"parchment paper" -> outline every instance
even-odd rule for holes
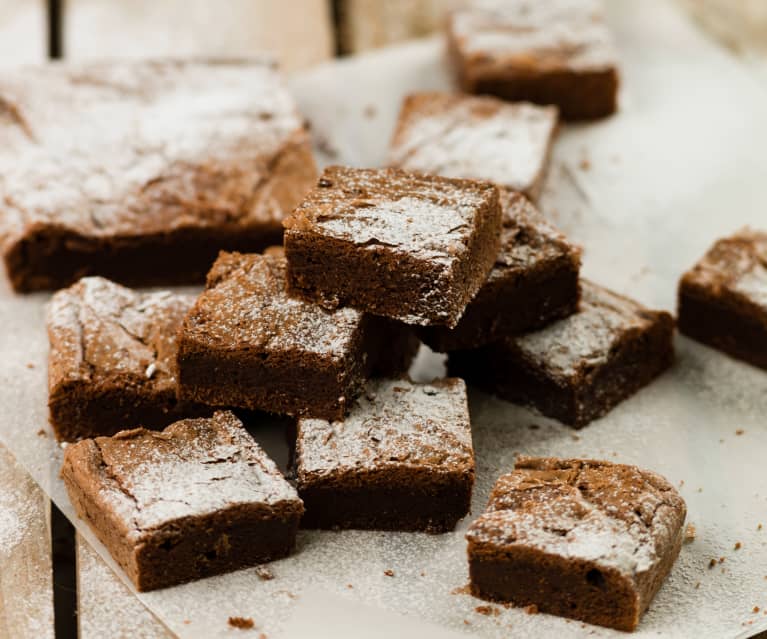
[[[677,279],[715,239],[746,224],[767,227],[767,93],[738,62],[709,42],[668,3],[655,1],[608,2],[623,61],[624,82],[620,115],[598,124],[566,127],[557,143],[543,208],[565,232],[585,246],[584,273],[589,277],[654,306],[673,309]],[[767,606],[767,529],[767,474],[764,462],[767,445],[767,374],[680,337],[677,341],[678,362],[669,373],[603,418],[578,433],[528,411],[474,391],[470,397],[478,470],[472,516],[482,511],[494,479],[512,467],[515,453],[596,457],[637,464],[658,471],[680,487],[697,531],[636,632],[637,637],[730,637],[755,631]],[[172,631],[184,637],[248,636],[227,626],[229,615],[254,618],[256,636],[327,636],[322,629],[340,628],[357,601],[477,637],[578,636],[626,637],[618,633],[554,617],[501,608],[497,616],[477,614],[478,600],[451,592],[467,583],[463,521],[452,535],[365,532],[301,532],[296,555],[271,565],[275,579],[263,581],[253,569],[139,596]],[[290,81],[327,161],[360,165],[381,164],[401,97],[410,90],[449,87],[440,40],[403,46],[320,68]],[[7,289],[0,297],[0,437],[70,519],[73,514],[58,476],[61,454],[47,425],[46,394],[47,344],[42,313],[48,295],[13,296]],[[281,434],[273,423],[264,423],[255,433],[279,458]],[[420,378],[440,373],[441,359],[423,351],[413,373]],[[73,522],[112,566],[112,561],[81,521]],[[366,636],[358,615],[350,630],[348,636]],[[419,628],[420,636],[444,637],[443,631]]]

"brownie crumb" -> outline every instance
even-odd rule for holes
[[[584,171],[588,171],[591,167],[591,163],[589,159],[585,158],[584,158],[580,161],[579,165],[580,169]]]
[[[500,615],[500,609],[493,606],[487,605],[483,605],[475,607],[475,612],[487,616],[496,616]]]
[[[466,625],[471,625],[471,622],[469,620],[465,619],[464,618],[463,623]]]
[[[744,434],[745,432],[745,430],[741,428],[742,429],[737,429],[736,428],[735,435],[739,436]]]
[[[735,543],[734,548],[736,550],[738,550],[742,548],[742,543],[738,541],[738,542]]]
[[[47,437],[47,434],[45,430],[43,429],[39,429],[36,434],[40,437]]]
[[[236,617],[229,617],[228,622],[229,625],[235,628],[244,629],[251,629],[255,626],[253,619],[244,617],[234,616]]]
[[[724,563],[725,559],[725,557],[723,556],[719,558],[718,563],[720,564]]]
[[[753,608],[753,612],[756,613],[758,613],[760,611],[760,607],[758,606],[754,606]]]
[[[469,584],[463,586],[454,588],[451,592],[451,594],[455,595],[462,594],[471,594],[471,589]]]
[[[701,584],[699,581],[695,583],[695,589],[699,589]]]
[[[390,569],[388,569],[384,571],[384,575],[390,577],[394,577],[395,575],[394,571]]]
[[[348,584],[346,585],[347,589],[353,589],[353,585],[352,584]]]
[[[259,635],[259,639],[268,639],[266,634],[264,633],[260,633]]]
[[[33,369],[35,368],[35,364],[31,362],[28,362],[26,365],[27,368],[29,369]]]
[[[276,577],[269,567],[262,565],[256,567],[255,571],[258,576],[261,580],[272,580]]]
[[[364,117],[370,119],[374,118],[377,114],[377,108],[373,105],[368,105],[364,108],[363,113]]]
[[[763,526],[760,522],[757,527],[757,530],[762,530]]]
[[[718,561],[714,558],[712,558],[709,563],[709,569],[710,569],[716,566],[717,562]]]
[[[532,615],[538,614],[539,611],[537,605],[533,604],[526,606],[524,610],[527,614]]]
[[[684,543],[687,544],[691,543],[695,540],[696,534],[696,529],[693,523],[688,523],[685,529],[684,538]]]

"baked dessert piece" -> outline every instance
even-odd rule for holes
[[[557,129],[558,114],[555,107],[544,107],[526,103],[510,104],[492,97],[480,97],[432,92],[413,94],[405,98],[389,151],[389,164],[400,168],[451,177],[487,180],[524,193],[534,201],[540,193],[547,170],[552,143]]]
[[[678,322],[680,331],[690,337],[753,365],[767,369],[767,233],[745,228],[731,237],[718,240],[697,264],[681,278],[678,293]]]
[[[414,354],[410,340],[394,340],[399,331],[387,320],[371,317],[349,307],[330,311],[305,301],[289,297],[286,291],[285,258],[274,252],[267,255],[222,253],[208,275],[207,287],[184,320],[179,337],[179,396],[181,400],[216,406],[238,407],[291,415],[309,415],[331,419],[341,419],[350,403],[362,389],[367,378],[377,368],[379,351],[384,347],[391,350],[382,366],[387,373],[397,374],[396,365],[409,366],[407,353],[394,351],[396,347]],[[383,345],[382,335],[393,341]]]
[[[524,457],[518,459],[514,471],[501,477],[492,491],[487,509],[470,527],[467,536],[471,590],[475,595],[492,600],[508,601],[520,606],[535,605],[540,611],[626,631],[635,629],[641,616],[664,581],[680,551],[686,514],[685,502],[669,482],[655,473],[632,466],[592,460]]]
[[[372,380],[344,422],[303,418],[298,420],[295,465],[298,490],[307,510],[301,525],[310,528],[348,528],[442,532],[451,530],[468,511],[474,479],[474,458],[465,385],[461,379],[442,379],[426,385],[400,380]]]
[[[576,311],[580,294],[579,277],[581,249],[572,244],[544,218],[542,214],[521,194],[500,189],[503,214],[503,226],[501,234],[501,248],[489,276],[475,298],[470,302],[457,326],[452,329],[441,327],[426,327],[419,329],[419,336],[433,350],[444,352],[462,349],[472,349],[505,337],[540,328],[556,319],[568,316]]]
[[[544,2],[533,0],[484,0],[471,7],[458,10],[451,15],[448,24],[448,45],[455,72],[462,90],[471,93],[488,94],[514,101],[525,100],[541,104],[552,104],[559,107],[561,116],[568,120],[592,119],[610,115],[616,110],[619,79],[617,56],[610,32],[605,22],[601,3],[597,0],[551,0]]]
[[[395,169],[357,169],[336,166],[325,169],[317,185],[285,221],[285,244],[290,291],[329,307],[349,306],[410,324],[455,326],[468,303],[485,281],[498,251],[501,216],[497,188],[489,183],[429,176]]]
[[[50,419],[57,439],[67,441],[100,435],[111,435],[120,430],[140,425],[151,428],[161,428],[180,418],[209,412],[203,406],[177,402],[176,333],[194,301],[192,296],[163,292],[141,294],[99,277],[85,277],[74,285],[55,294],[47,310],[47,323],[50,346],[49,363],[49,401]]]
[[[534,407],[544,414],[579,429],[604,414],[651,381],[673,363],[673,318],[664,311],[649,310],[636,302],[583,279],[579,312],[535,332],[506,339],[473,351],[457,351],[450,354],[448,366],[450,372],[505,399]]]
[[[55,65],[0,74],[0,196],[0,245],[10,281],[17,291],[57,288],[71,284],[83,275],[101,275],[123,283],[139,285],[202,282],[219,249],[254,251],[282,240],[282,219],[300,200],[317,178],[308,135],[292,99],[272,66],[258,61],[188,61],[166,60]]]
[[[84,519],[140,591],[162,588],[284,557],[292,551],[303,507],[296,492],[232,413],[221,411],[209,418],[179,420],[161,432],[138,429],[122,431],[113,436],[84,440],[66,448],[61,475],[78,516]]]

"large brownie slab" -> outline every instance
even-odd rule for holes
[[[468,93],[487,94],[514,101],[525,100],[541,104],[557,105],[564,119],[575,120],[599,118],[616,111],[619,79],[617,55],[600,0],[546,0],[485,0],[452,13],[448,25],[448,42],[454,69],[461,88]]]
[[[690,337],[753,365],[767,369],[767,233],[750,229],[743,229],[732,236],[717,241],[697,264],[681,278],[678,293],[678,322],[680,331]]]
[[[11,284],[20,291],[66,287],[83,275],[101,275],[123,283],[141,285],[202,281],[219,249],[253,251],[282,240],[282,221],[317,178],[309,138],[293,101],[272,66],[258,61],[177,61],[167,60],[53,65],[0,74],[0,245]]]
[[[47,323],[50,346],[49,361],[49,404],[51,424],[58,439],[68,441],[100,435],[110,435],[124,429],[138,426],[161,428],[182,417],[202,414],[204,407],[177,402],[176,335],[186,314],[192,306],[195,297],[167,292],[138,293],[100,277],[88,277],[53,296],[47,312]]]
[[[296,294],[330,307],[349,306],[410,324],[455,326],[467,305],[486,279],[498,252],[501,217],[497,188],[490,183],[445,178],[393,169],[357,169],[335,166],[325,169],[318,183],[285,222],[285,244],[290,289]]]
[[[478,349],[451,353],[448,364],[450,374],[459,376],[505,399],[534,407],[542,413],[578,428],[603,415],[651,381],[673,363],[673,318],[666,312],[646,309],[639,303],[582,279],[582,297],[579,311],[538,331],[506,339]]]
[[[232,413],[216,412],[212,418],[178,421],[161,432],[138,429],[123,431],[109,438],[87,439],[66,448],[62,476],[78,516],[84,519],[140,591],[162,588],[284,557],[292,551],[303,506],[297,494]]]
[[[468,511],[474,479],[474,458],[465,385],[460,379],[443,379],[425,385],[404,380],[373,380],[344,421],[331,421],[303,418],[298,421],[295,462],[298,490],[307,510],[301,525],[312,528],[351,528],[440,532],[451,530]]]
[[[209,272],[207,286],[184,321],[179,338],[179,395],[182,400],[217,406],[238,407],[291,415],[308,415],[340,420],[368,377],[375,372],[396,375],[408,367],[416,345],[406,337],[410,329],[396,326],[387,320],[366,315],[352,308],[342,308],[331,311],[306,301],[290,297],[286,290],[286,262],[278,250],[265,255],[254,254],[222,253]]]
[[[555,320],[576,312],[580,295],[579,278],[581,249],[570,242],[544,218],[542,214],[521,194],[501,188],[501,202],[503,213],[500,250],[490,274],[475,298],[470,302],[457,326],[452,329],[441,327],[425,327],[418,330],[420,338],[432,349],[441,352],[476,348],[512,335],[540,328]]]
[[[487,509],[470,527],[467,536],[471,591],[481,597],[523,606],[532,605],[541,611],[627,631],[634,629],[667,575],[680,551],[687,506],[672,485],[658,474],[632,466],[590,460],[520,457],[513,472],[500,478],[492,491]]]
[[[558,116],[556,107],[543,107],[528,103],[510,104],[488,96],[480,97],[431,92],[408,95],[404,100],[389,152],[389,165],[405,169],[458,178],[484,179],[523,193],[534,200],[539,196],[548,167],[550,151],[557,129]]]

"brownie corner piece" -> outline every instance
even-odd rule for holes
[[[522,457],[517,462],[514,470],[500,478],[491,493],[487,509],[470,527],[467,534],[471,592],[480,597],[522,606],[535,605],[540,611],[626,631],[633,630],[670,571],[682,545],[686,505],[674,487],[660,475],[633,466],[590,460]]]
[[[528,100],[535,103],[556,105],[565,120],[586,120],[608,116],[617,110],[619,76],[617,51],[604,16],[604,9],[600,0],[538,2],[534,0],[509,0],[505,2],[483,3],[452,12],[447,24],[448,46],[453,68],[461,88],[469,93],[494,95],[512,101]]]
[[[558,112],[555,106],[541,106],[529,103],[508,103],[490,96],[478,96],[433,92],[410,94],[404,100],[389,151],[389,166],[450,177],[487,180],[522,193],[535,201],[540,194],[548,167],[551,148],[558,126]]]
[[[647,309],[637,302],[586,280],[581,280],[582,296],[578,311],[537,331],[514,337],[474,350],[456,351],[449,355],[448,372],[510,401],[533,407],[545,415],[579,428],[604,415],[670,367],[674,358],[673,340],[674,320],[668,312]]]
[[[122,431],[110,437],[83,440],[66,448],[61,474],[76,513],[85,520],[140,591],[154,590],[284,557],[292,551],[303,507],[296,492],[232,413],[221,411],[208,418],[181,420],[159,432],[137,429]]]
[[[498,190],[492,183],[439,177],[395,169],[360,169],[335,166],[325,169],[317,185],[285,221],[285,247],[290,291],[329,307],[348,306],[409,324],[454,326],[488,275],[498,250],[501,219]]]
[[[298,420],[295,461],[298,491],[307,508],[302,525],[309,528],[346,528],[440,532],[450,531],[468,513],[474,480],[474,458],[465,385],[461,379],[438,380],[428,384],[417,384],[404,379],[389,380],[377,379],[368,383],[365,391],[344,421],[330,421],[304,418]]]
[[[678,323],[680,332],[698,341],[760,368],[767,369],[767,232],[745,228],[731,236],[717,241],[694,267],[685,273],[680,280],[678,291]]]
[[[73,285],[54,294],[47,309],[47,327],[50,344],[48,374],[50,420],[58,440],[72,441],[85,437],[113,434],[119,430],[141,426],[160,428],[184,416],[200,415],[206,412],[205,407],[177,402],[176,333],[194,300],[192,296],[167,292],[139,293],[100,277],[85,277]]]

